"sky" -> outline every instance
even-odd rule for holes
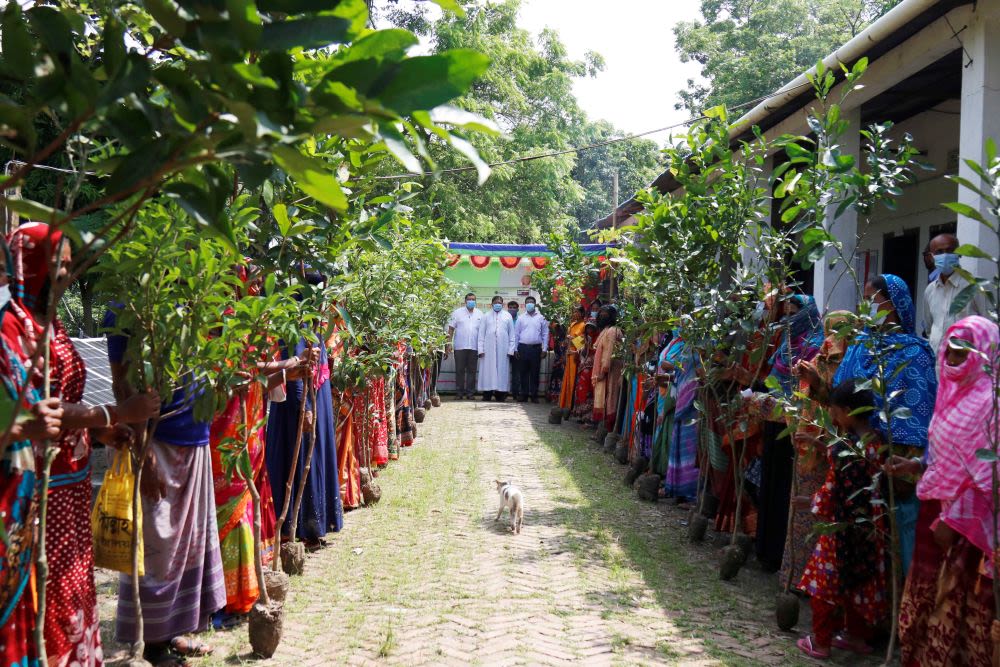
[[[699,79],[699,64],[691,62],[682,64],[674,48],[673,27],[677,22],[699,18],[700,0],[577,0],[524,0],[519,25],[535,34],[547,27],[556,29],[572,57],[581,58],[589,49],[600,53],[606,61],[605,70],[592,79],[577,80],[574,91],[582,107],[592,119],[605,119],[626,133],[640,133],[686,120],[689,113],[674,109],[678,91],[686,86],[687,78]],[[650,137],[662,144],[669,132],[662,132]]]

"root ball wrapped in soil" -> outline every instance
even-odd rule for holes
[[[638,456],[630,465],[625,475],[624,480],[625,484],[630,487],[634,485],[639,476],[646,472],[650,463],[644,456]]]
[[[426,411],[423,407],[419,407],[414,410],[414,419],[418,424],[423,422],[426,416]]]
[[[272,601],[269,607],[257,602],[251,610],[248,623],[250,644],[254,654],[266,659],[273,656],[282,638],[284,611],[283,603]]]
[[[433,395],[432,395],[430,400],[433,407],[440,407],[441,403],[441,399],[439,395],[435,394]]]
[[[656,503],[659,499],[659,490],[662,484],[662,480],[659,475],[652,473],[646,473],[638,477],[634,485],[640,500]]]
[[[704,541],[709,524],[709,519],[699,514],[697,514],[690,519],[688,526],[688,540],[692,543],[700,543]]]
[[[435,407],[431,399],[426,399],[423,404],[423,408],[426,410],[430,410],[433,407]]]
[[[798,597],[794,594],[790,592],[782,592],[776,598],[776,602],[775,613],[777,626],[784,631],[790,631],[796,626],[799,620],[800,608],[800,603]]]
[[[734,579],[738,574],[745,560],[745,556],[741,547],[735,544],[731,544],[723,549],[720,562],[719,571],[720,579],[727,581]]]
[[[381,490],[378,484],[374,481],[368,468],[362,467],[360,470],[360,483],[363,500],[365,505],[372,505],[377,504],[381,497]]]
[[[557,414],[553,413],[548,416],[548,423],[551,424],[558,425],[562,423],[562,416],[561,411]]]
[[[607,433],[601,442],[605,452],[610,454],[614,452],[617,447],[620,436],[616,433]]]
[[[298,576],[303,574],[305,562],[305,545],[301,542],[288,542],[281,544],[279,555],[281,559],[282,567],[283,571],[289,575]]]
[[[290,586],[290,580],[289,575],[284,572],[279,572],[272,570],[265,570],[264,575],[265,586],[268,594],[272,601],[285,602]]]

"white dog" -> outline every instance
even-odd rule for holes
[[[512,529],[515,534],[519,534],[523,521],[523,514],[524,506],[522,492],[515,486],[508,482],[503,482],[495,480],[496,487],[501,499],[501,504],[494,521],[499,521],[505,508],[509,508],[510,524]]]

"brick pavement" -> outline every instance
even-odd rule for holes
[[[608,559],[586,557],[587,550],[602,548],[589,533],[564,519],[581,499],[552,485],[545,472],[559,462],[540,437],[550,427],[544,422],[549,406],[455,402],[449,401],[429,412],[416,445],[379,476],[384,495],[380,505],[348,513],[343,533],[329,536],[330,546],[309,556],[305,575],[293,579],[283,641],[275,657],[261,665],[438,665],[787,664],[798,659],[789,635],[774,637],[769,602],[746,598],[749,619],[739,619],[734,633],[710,637],[711,647],[678,620],[677,610],[667,609],[640,574],[627,566],[609,565]],[[522,487],[526,500],[524,529],[515,537],[505,523],[493,523],[498,500],[491,481],[509,479]],[[214,656],[191,662],[196,665],[235,664],[251,661],[245,626],[205,637],[217,648]],[[638,505],[633,517],[653,531],[665,525],[663,505]],[[707,608],[700,614],[696,598],[685,611],[689,620],[708,619],[718,610]],[[113,585],[101,591],[103,618],[113,609]],[[610,464],[606,484],[619,484],[620,469]],[[719,662],[720,651],[732,658]]]

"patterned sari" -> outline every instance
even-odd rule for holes
[[[570,325],[567,336],[570,342],[566,345],[566,350],[562,383],[560,388],[559,401],[559,406],[565,410],[573,408],[574,397],[579,367],[580,354],[571,341],[585,336],[586,321],[581,320]]]
[[[37,667],[38,663],[33,633],[35,626],[35,524],[38,508],[35,498],[36,475],[35,458],[31,442],[27,440],[9,443],[0,462],[0,519],[10,540],[9,546],[0,541],[0,664],[21,667]],[[12,402],[27,382],[27,371],[5,341],[0,341],[0,373],[6,402]],[[25,398],[25,407],[38,401],[40,397],[34,389],[29,389]]]
[[[251,430],[247,445],[255,484],[262,500],[261,515],[261,555],[264,566],[273,560],[275,519],[272,493],[265,465],[265,442],[260,422],[263,412],[263,389],[259,383],[254,382],[249,385],[246,401],[246,424],[241,424],[242,416],[241,399],[237,396],[232,397],[223,412],[213,421],[210,435],[216,511],[226,592],[226,612],[232,614],[247,614],[259,596],[259,583],[256,575],[253,539],[253,504],[247,483],[233,472],[229,479],[223,468],[219,446],[228,439],[241,437],[241,427]]]

